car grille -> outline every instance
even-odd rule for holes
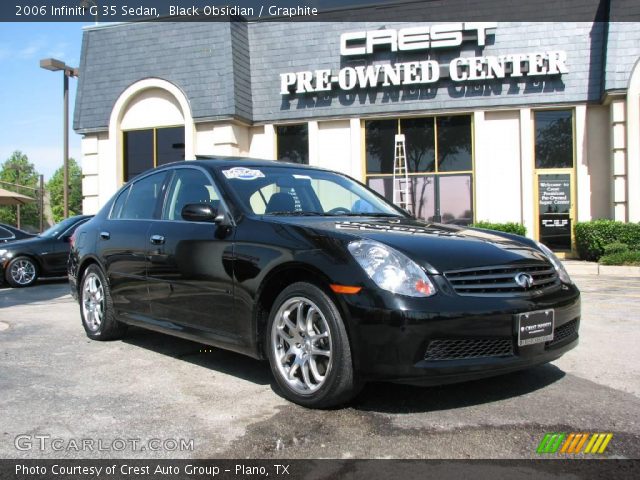
[[[513,355],[513,344],[511,338],[489,338],[485,339],[475,338],[470,339],[435,339],[430,341],[424,359],[429,361],[450,360],[456,360],[489,357],[500,357]]]
[[[543,292],[559,286],[560,282],[556,270],[549,264],[537,264],[535,265],[503,266],[494,266],[451,271],[445,272],[445,276],[458,294],[465,296],[529,296]],[[524,288],[517,284],[515,278],[520,273],[527,273],[533,277],[533,285],[529,288]]]
[[[569,338],[577,335],[578,331],[578,319],[576,318],[554,329],[554,337],[552,341],[544,343],[546,348],[553,347],[561,343]]]

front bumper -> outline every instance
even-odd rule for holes
[[[423,385],[433,385],[459,382],[506,373],[553,361],[577,345],[580,319],[580,294],[575,286],[564,286],[556,291],[537,298],[501,298],[465,297],[440,293],[431,298],[416,299],[383,294],[373,295],[364,291],[357,295],[341,297],[345,310],[356,369],[364,380],[381,380]],[[516,314],[554,308],[554,341],[518,347]]]

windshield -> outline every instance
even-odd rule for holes
[[[289,167],[270,166],[266,167],[225,167],[220,169],[224,180],[247,211],[259,215],[303,215],[352,216],[404,216],[401,211],[360,184],[345,176],[327,171]]]
[[[75,216],[70,218],[66,219],[44,231],[38,236],[42,237],[51,238],[58,236],[79,220]]]

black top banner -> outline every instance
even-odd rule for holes
[[[241,0],[214,1],[208,0],[8,0],[0,3],[0,22],[85,22],[104,23],[138,21],[323,21],[339,22],[392,21],[573,21],[640,21],[640,3],[636,0],[539,0],[533,2],[515,2],[511,0],[282,0],[263,1]]]

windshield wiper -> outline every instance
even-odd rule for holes
[[[321,212],[309,211],[272,211],[274,212],[265,213],[265,215],[284,216],[320,216],[325,215]]]
[[[397,214],[378,212],[352,212],[350,213],[345,213],[335,214],[335,216],[350,216],[371,217],[400,217],[403,215]]]

